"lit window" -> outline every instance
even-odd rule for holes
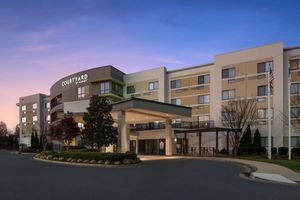
[[[34,103],[32,106],[33,109],[37,109],[37,103]]]
[[[202,115],[204,116],[199,116],[199,121],[209,121],[209,116],[207,115]]]
[[[80,129],[84,129],[84,123],[79,122],[78,125],[79,130]]]
[[[171,99],[171,104],[177,105],[181,105],[181,99]]]
[[[83,86],[85,87],[79,87],[78,90],[78,98],[83,98],[87,97],[88,93],[88,86]]]
[[[181,80],[172,80],[171,83],[171,89],[176,88],[180,88],[181,86]]]
[[[150,82],[148,85],[148,89],[151,90],[158,90],[159,89],[159,85],[158,81],[154,81],[156,82]]]
[[[268,109],[258,109],[257,112],[259,120],[260,119],[266,119],[268,116]]]
[[[200,75],[202,76],[198,76],[198,84],[205,84],[210,82],[210,76],[208,75]]]
[[[290,87],[290,94],[298,94],[299,92],[299,83],[292,83]]]
[[[51,120],[50,114],[49,116],[48,114],[46,120],[49,121]]]
[[[46,104],[46,108],[50,109],[50,102],[47,102]]]
[[[110,93],[110,82],[104,82],[100,83],[100,94],[106,94]]]
[[[257,91],[257,96],[266,96],[268,93],[268,85],[264,85],[262,86],[258,86]]]
[[[26,123],[26,117],[23,117],[22,119],[22,123]]]
[[[135,87],[133,86],[127,86],[126,91],[127,89],[127,94],[130,94],[135,93]]]
[[[209,102],[209,95],[201,95],[199,96],[198,97],[198,103],[201,104],[208,104]]]
[[[227,100],[236,98],[235,97],[235,90],[225,90],[223,91],[222,92],[222,100]]]
[[[21,109],[23,110],[21,111],[26,111],[26,105],[23,105]]]
[[[33,116],[33,122],[36,122],[37,120],[37,116]]]
[[[223,69],[222,72],[222,76],[223,80],[225,78],[230,78],[235,77],[235,68],[229,68],[227,69]]]
[[[258,63],[257,66],[257,73],[262,73],[269,72],[271,68],[272,70],[273,68],[273,62],[271,61],[267,61],[269,62]]]

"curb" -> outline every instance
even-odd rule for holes
[[[106,164],[91,164],[83,163],[69,162],[61,161],[47,160],[33,157],[33,159],[38,161],[50,163],[57,164],[73,166],[91,167],[95,167],[110,168],[127,168],[131,167],[140,166],[144,164],[142,162],[134,164],[126,165],[122,164],[118,165]]]

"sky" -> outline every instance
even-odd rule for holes
[[[232,51],[282,41],[285,47],[300,45],[300,31],[299,20],[300,1],[286,0],[221,0],[199,0],[195,1],[183,0],[79,0],[0,0],[0,92],[0,121],[4,121],[12,130],[18,122],[18,109],[16,105],[19,97],[39,93],[49,94],[49,89],[54,82],[67,75],[94,67],[106,65],[112,65],[127,73],[163,66],[170,70],[213,62],[214,55]]]

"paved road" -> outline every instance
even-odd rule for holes
[[[49,163],[33,160],[31,155],[16,155],[0,150],[0,200],[58,200],[62,199],[66,200],[87,199],[85,200],[102,199],[136,199],[140,200],[153,199],[169,199],[167,200],[185,199],[189,200],[196,199],[227,199],[231,200],[240,199],[247,200],[262,199],[266,200],[287,199],[300,199],[300,186],[287,185],[272,183],[259,182],[242,178],[238,175],[245,169],[243,167],[227,163],[205,160],[190,160],[186,159],[178,160],[168,160],[146,161],[143,165],[126,168],[105,168],[93,167],[71,166]]]

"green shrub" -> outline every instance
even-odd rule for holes
[[[277,153],[277,148],[276,147],[272,147],[271,149],[271,153],[272,155],[276,155]]]
[[[300,156],[300,148],[292,148],[292,155],[297,157]]]
[[[284,156],[286,156],[288,153],[288,148],[286,147],[279,147],[278,150],[279,155]]]
[[[89,162],[93,160],[98,163],[98,161],[102,161],[102,163],[106,162],[107,161],[110,163],[117,161],[123,162],[125,159],[132,160],[136,160],[138,156],[134,153],[109,153],[89,152],[83,152],[80,150],[73,150],[71,151],[63,151],[58,153],[56,152],[48,151],[44,151],[40,153],[41,158],[42,157],[52,157],[65,158],[62,160],[68,160],[66,161],[71,162],[78,161],[80,158],[82,161],[86,161]]]

